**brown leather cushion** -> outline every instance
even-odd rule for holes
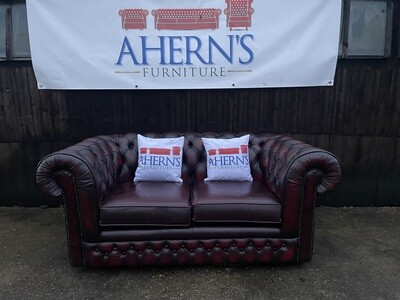
[[[126,225],[139,226],[189,226],[191,223],[191,207],[189,202],[190,192],[190,187],[186,184],[181,183],[159,182],[126,182],[119,185],[111,194],[100,206],[100,222],[102,226],[122,226]]]
[[[259,182],[244,182],[222,181],[216,181],[214,182],[198,182],[194,185],[192,202],[193,208],[193,221],[198,222],[244,222],[267,223],[281,223],[281,205],[275,196],[269,192],[266,186]]]

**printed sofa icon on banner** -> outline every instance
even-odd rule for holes
[[[134,8],[136,9],[124,9],[119,11],[119,15],[121,16],[122,26],[122,28],[126,30],[131,29],[138,29],[142,30],[147,28],[147,20],[146,20],[149,13],[148,10],[140,9]]]
[[[219,15],[221,14],[221,10],[216,8],[191,8],[187,9],[157,9],[152,11],[152,15],[154,16],[154,23],[155,29],[162,30],[168,29],[173,30],[189,30],[210,29],[214,30],[219,28]]]
[[[245,28],[247,31],[250,26],[251,28],[252,16],[254,10],[251,6],[252,0],[225,0],[227,7],[224,12],[227,16],[227,27],[231,30],[234,28]]]

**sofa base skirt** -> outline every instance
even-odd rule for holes
[[[94,267],[107,267],[161,265],[189,264],[229,265],[240,264],[263,263],[294,263],[298,262],[298,248],[299,242],[298,238],[289,239],[244,238],[240,239],[219,239],[197,240],[181,240],[118,242],[83,243],[84,253],[84,262],[85,266]]]

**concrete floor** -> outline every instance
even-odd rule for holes
[[[101,269],[78,269],[70,267],[67,255],[66,240],[62,209],[18,208],[0,208],[0,299],[157,299],[325,299],[400,299],[400,208],[325,208],[316,209],[315,251],[312,262],[299,265],[268,266],[260,265],[233,267],[194,266],[161,268]]]

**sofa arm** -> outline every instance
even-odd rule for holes
[[[284,200],[289,187],[294,184],[303,184],[307,174],[312,171],[316,171],[321,173],[321,179],[317,184],[316,191],[321,194],[332,190],[336,187],[340,180],[341,174],[341,169],[338,160],[332,153],[312,146],[288,136],[279,135],[267,137],[264,143],[260,159],[260,163],[264,176],[264,182],[272,192],[282,200]]]
[[[313,210],[316,193],[324,193],[328,191],[332,191],[340,181],[341,173],[340,165],[336,157],[331,153],[312,146],[287,136],[268,136],[263,146],[260,158],[260,164],[264,178],[264,182],[271,191],[280,199],[282,207],[282,212],[283,232],[288,235],[298,235],[301,224],[301,219],[307,214],[312,214]]]
[[[63,150],[48,155],[39,162],[36,173],[36,183],[38,188],[47,196],[51,198],[62,198],[65,203],[66,222],[71,263],[74,267],[84,265],[82,253],[82,241],[89,242],[95,242],[99,240],[99,212],[98,205],[114,188],[117,184],[122,167],[122,159],[115,137],[99,137],[91,138]]]
[[[65,149],[51,154],[42,159],[37,166],[36,177],[36,183],[38,188],[47,196],[51,198],[64,198],[68,219],[85,215],[84,220],[79,220],[82,237],[87,240],[95,240],[98,235],[98,203],[102,201],[115,187],[119,179],[119,174],[122,168],[122,159],[116,143],[113,143],[113,137],[99,137],[91,138]]]
[[[122,165],[122,159],[117,147],[111,142],[114,137],[98,136],[100,137],[91,138],[67,148],[48,155],[39,162],[36,173],[36,183],[38,188],[47,196],[51,198],[59,198],[66,197],[62,187],[57,180],[59,174],[63,172],[70,174],[73,178],[76,190],[79,191],[84,191],[91,194],[92,199],[101,201],[110,193],[117,184],[118,178]]]

